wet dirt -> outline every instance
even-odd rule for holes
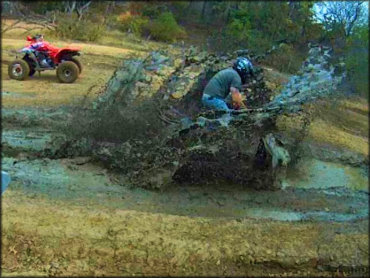
[[[358,219],[366,219],[368,214],[368,194],[365,187],[357,188],[363,190],[352,190],[345,181],[341,184],[328,184],[327,179],[319,170],[315,176],[311,174],[310,179],[302,179],[297,182],[288,178],[285,184],[285,189],[277,191],[260,191],[247,189],[240,186],[225,185],[189,186],[175,187],[162,191],[152,191],[135,188],[131,188],[127,185],[118,184],[114,176],[110,175],[104,168],[90,163],[79,165],[84,159],[70,159],[52,160],[48,159],[20,160],[12,158],[3,158],[3,169],[11,174],[13,181],[12,190],[19,190],[28,194],[41,194],[48,198],[54,198],[68,202],[73,202],[81,198],[100,203],[106,203],[107,207],[197,217],[222,217],[238,219],[243,218],[280,220],[281,221],[300,221],[304,220],[327,221],[352,221]],[[333,169],[333,173],[339,180],[343,178],[334,171],[340,171],[345,178],[352,178],[344,174],[349,172],[338,167]]]
[[[367,254],[364,250],[368,250],[368,192],[344,186],[332,188],[323,183],[321,188],[292,183],[283,190],[275,191],[257,191],[229,185],[172,187],[163,191],[151,191],[118,183],[117,178],[85,157],[55,160],[45,159],[23,160],[18,158],[4,157],[2,163],[3,170],[8,171],[14,181],[2,197],[3,207],[3,273],[7,276],[21,273],[43,275],[186,275],[241,275],[304,276],[341,276],[345,273],[364,276],[368,273]]]
[[[89,159],[82,158],[53,160],[49,159],[27,159],[27,154],[40,152],[50,142],[55,131],[45,129],[51,122],[55,123],[66,117],[68,108],[64,107],[59,109],[27,109],[19,110],[5,109],[3,115],[5,125],[15,124],[14,128],[2,130],[3,155],[2,168],[11,174],[13,182],[10,190],[19,190],[28,194],[41,194],[48,198],[54,198],[69,202],[80,199],[102,203],[109,207],[196,217],[213,217],[265,219],[284,221],[300,221],[304,220],[325,221],[352,221],[358,219],[366,219],[368,215],[368,173],[366,165],[359,167],[307,157],[301,160],[288,170],[287,176],[283,182],[283,190],[273,191],[264,191],[252,190],[239,185],[219,184],[174,186],[161,191],[152,191],[131,187],[100,166],[91,163]],[[23,119],[22,124],[34,125],[35,118],[40,126],[36,128],[26,127],[19,129],[19,119]]]
[[[28,108],[15,110],[9,109],[3,111],[4,128],[2,139],[3,150],[2,169],[10,173],[12,182],[2,198],[2,245],[3,261],[2,268],[4,276],[25,274],[78,276],[125,275],[197,275],[260,276],[268,274],[272,276],[346,276],[368,275],[368,173],[366,161],[358,163],[347,163],[343,160],[320,160],[318,156],[304,157],[288,170],[282,189],[274,191],[248,189],[242,185],[221,184],[175,185],[160,191],[133,188],[118,175],[111,173],[87,157],[76,157],[72,159],[58,159],[38,158],[32,155],[45,147],[57,131],[48,129],[66,118],[68,109],[50,109]]]

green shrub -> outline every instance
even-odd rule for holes
[[[369,35],[368,30],[365,26],[361,28],[358,28],[352,38],[349,39],[346,51],[346,65],[348,78],[351,85],[355,91],[357,93],[364,97],[369,98],[369,73],[368,66],[369,60],[368,49],[369,45],[368,39]]]
[[[184,28],[178,25],[172,13],[170,12],[167,12],[163,13],[157,18],[147,25],[147,28],[150,34],[153,38],[157,40],[169,42],[173,42],[177,40],[177,39],[184,38],[186,34]]]
[[[157,3],[153,2],[153,3],[148,2],[144,4],[141,11],[143,16],[144,16],[148,17],[152,19],[157,18],[163,13],[168,12],[168,7],[167,9],[166,3]]]
[[[247,48],[251,49],[252,50],[257,54],[263,54],[272,47],[273,43],[268,37],[263,34],[263,32],[260,32],[256,30],[252,30],[251,33],[251,34],[247,43]]]
[[[70,15],[72,16],[62,14],[57,17],[57,19],[55,31],[51,34],[61,39],[71,39],[83,41],[89,41],[91,42],[96,41],[101,38],[105,30],[105,26],[94,23],[87,19],[83,20],[78,20],[77,15]]]
[[[232,26],[236,25],[229,25],[228,28],[221,31],[216,31],[210,36],[208,40],[209,50],[219,52],[226,52],[233,51],[239,49],[249,49],[253,52],[257,54],[264,54],[267,50],[271,48],[272,42],[264,36],[259,32],[254,31],[256,30],[250,30],[246,29],[244,35],[243,33],[244,38],[239,40],[238,36],[238,31],[235,31],[239,28],[236,28],[231,31]],[[234,23],[237,24],[237,22]]]
[[[125,12],[125,13],[120,14],[117,19],[119,23],[119,29],[125,32],[130,32],[136,35],[142,35],[144,26],[148,24],[149,20],[148,18],[140,15],[133,15],[129,12]]]
[[[34,1],[37,3],[32,3],[34,4],[30,6],[34,11],[35,12],[39,14],[44,14],[51,11],[59,10],[63,9],[63,3],[58,1]]]
[[[241,43],[246,43],[250,37],[251,33],[251,25],[248,12],[245,8],[241,10],[236,11],[232,14],[232,18],[231,21],[227,24],[226,28],[226,32],[231,38],[240,42]]]
[[[231,37],[239,41],[246,41],[249,39],[250,35],[250,25],[249,21],[242,22],[244,21],[237,19],[233,19],[227,26],[226,31]]]

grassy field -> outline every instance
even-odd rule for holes
[[[8,75],[8,66],[15,58],[14,50],[22,48],[26,43],[26,35],[23,29],[14,29],[4,34],[1,41],[2,51],[2,91],[7,93],[2,95],[2,101],[3,107],[38,106],[49,106],[66,104],[74,101],[85,95],[89,90],[91,95],[99,92],[109,79],[116,68],[121,64],[124,58],[142,56],[152,50],[165,47],[167,45],[151,42],[143,42],[117,31],[107,32],[99,42],[95,43],[84,43],[73,41],[62,41],[49,36],[44,38],[57,47],[70,46],[78,46],[82,48],[82,54],[79,58],[83,67],[83,72],[74,84],[63,84],[59,82],[56,76],[56,71],[46,71],[42,72],[40,77],[37,73],[32,77],[24,81],[18,81],[10,79]],[[45,30],[38,31],[45,33]],[[33,33],[38,32],[35,29]]]
[[[369,110],[368,105],[365,99],[358,97],[350,97],[338,99],[332,102],[327,100],[314,103],[315,104],[306,105],[305,109],[313,115],[312,120],[308,128],[306,140],[317,143],[330,145],[340,149],[343,148],[367,157],[369,153],[368,141],[369,123],[368,116]],[[297,132],[301,123],[301,117],[294,117],[280,116],[276,125],[282,130],[287,130],[290,132]]]

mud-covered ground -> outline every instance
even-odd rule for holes
[[[33,157],[51,138],[50,131],[43,127],[27,128],[27,118],[32,120],[31,113],[39,113],[40,124],[49,112],[51,121],[58,119],[60,110],[39,110],[29,109],[4,109],[5,128],[2,135],[3,151],[2,168],[9,172],[13,180],[11,185],[2,198],[2,232],[3,274],[46,275],[189,275],[193,274],[234,275],[325,275],[362,274],[368,270],[368,174],[366,164],[345,163],[312,156],[301,160],[289,170],[281,191],[258,191],[230,185],[218,185],[174,187],[162,191],[151,191],[123,186],[119,176],[112,174],[86,157],[55,160]],[[14,115],[29,115],[20,118]]]
[[[54,160],[36,156],[59,130],[51,127],[68,118],[69,108],[68,103],[73,101],[72,97],[65,96],[63,108],[56,106],[53,99],[58,97],[51,88],[56,81],[50,79],[47,96],[51,100],[41,107],[40,92],[32,96],[15,81],[7,80],[7,92],[1,96],[9,99],[2,110],[2,169],[10,173],[13,181],[2,197],[2,276],[59,275],[67,276],[96,275],[187,275],[330,276],[368,276],[368,143],[367,106],[363,100],[354,98],[337,102],[334,106],[324,102],[315,108],[318,116],[313,120],[302,146],[305,154],[289,168],[281,190],[271,191],[259,191],[228,184],[185,186],[175,186],[159,191],[135,188],[87,157]],[[281,132],[295,132],[295,119],[282,117],[277,121]],[[266,79],[277,86],[285,76],[270,69]],[[35,78],[26,82],[44,82]],[[22,101],[34,97],[37,101]]]

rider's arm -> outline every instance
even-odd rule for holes
[[[43,42],[38,42],[31,44],[31,47],[36,50],[44,45]]]

